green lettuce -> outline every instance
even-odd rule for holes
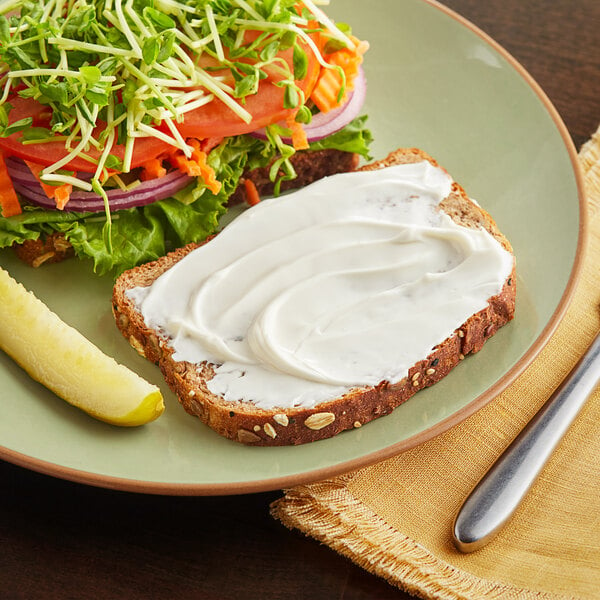
[[[358,154],[367,160],[371,159],[369,151],[369,146],[373,140],[372,134],[366,127],[367,116],[357,117],[341,130],[321,140],[313,142],[309,145],[311,150],[335,149]]]

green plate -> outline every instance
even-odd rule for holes
[[[495,42],[447,9],[425,0],[336,1],[329,14],[354,25],[355,33],[372,44],[364,65],[369,84],[366,108],[376,140],[373,150],[376,159],[401,146],[418,146],[434,156],[493,216],[514,247],[518,263],[518,306],[516,319],[491,339],[482,352],[468,358],[439,384],[421,392],[390,415],[331,439],[296,447],[270,448],[247,447],[222,438],[183,411],[155,366],[136,355],[114,325],[110,304],[112,279],[95,277],[87,264],[73,260],[35,270],[18,263],[9,250],[0,254],[0,263],[58,314],[108,353],[163,389],[167,410],[159,420],[138,429],[123,429],[97,422],[32,381],[5,355],[0,356],[1,417],[0,422],[0,457],[23,466],[63,478],[111,488],[166,494],[226,494],[275,489],[344,472],[388,457],[432,438],[482,407],[513,380],[536,356],[558,323],[572,294],[585,233],[582,186],[573,145],[556,111],[529,75]]]

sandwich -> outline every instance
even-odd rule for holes
[[[118,272],[157,258],[187,243],[203,241],[217,230],[221,216],[236,202],[257,203],[261,198],[303,185],[331,173],[353,170],[360,157],[368,158],[371,136],[360,113],[366,92],[361,63],[368,44],[353,35],[349,24],[333,22],[312,0],[213,0],[199,3],[192,0],[96,0],[64,6],[45,0],[35,3],[16,0],[0,7],[0,247],[14,247],[20,257],[35,266],[73,256],[91,260],[96,273]]]
[[[112,303],[117,326],[136,351],[158,365],[183,408],[224,437],[249,445],[293,445],[324,439],[361,426],[390,412],[424,388],[435,384],[513,318],[515,307],[515,258],[510,244],[491,217],[424,151],[412,148],[395,150],[386,158],[347,173],[328,176],[289,194],[251,207],[211,239],[201,244],[190,244],[152,262],[124,272],[115,282]]]

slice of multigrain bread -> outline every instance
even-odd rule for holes
[[[229,402],[210,392],[206,384],[214,374],[214,365],[206,363],[200,365],[175,361],[172,357],[173,351],[165,337],[147,326],[126,292],[136,286],[147,286],[198,245],[191,244],[153,262],[126,272],[115,283],[112,304],[118,328],[140,354],[159,365],[168,383],[187,412],[198,417],[221,435],[246,444],[261,445],[282,445],[299,444],[331,437],[345,430],[359,427],[376,418],[389,413],[421,389],[432,385],[444,377],[468,354],[479,351],[487,339],[514,317],[515,299],[515,271],[507,278],[500,293],[489,299],[487,307],[472,316],[450,336],[409,369],[407,377],[393,384],[383,381],[377,386],[353,390],[337,399],[322,403],[313,408],[298,408],[262,410],[250,402]],[[490,216],[469,198],[458,184],[453,184],[452,191],[439,207],[463,227],[484,227],[507,250],[512,253],[511,247]],[[400,149],[390,154],[387,158],[361,168],[365,170],[379,169],[389,165],[427,160],[437,167],[436,161],[418,149]]]

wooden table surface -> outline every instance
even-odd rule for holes
[[[159,599],[305,599],[401,599],[409,597],[312,540],[286,529],[268,515],[268,503],[280,496],[280,492],[224,497],[161,497],[94,488],[48,477],[0,461],[0,598],[5,599]],[[578,148],[595,131],[600,121],[600,2],[596,0],[447,0],[446,5],[472,21],[507,49],[539,83],[559,111]]]

